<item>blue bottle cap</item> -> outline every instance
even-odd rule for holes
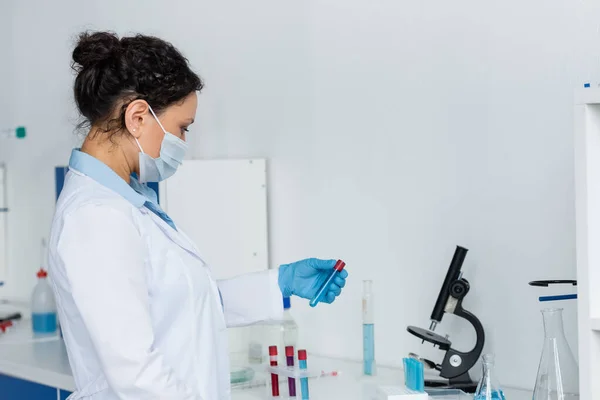
[[[290,309],[291,307],[291,302],[290,297],[283,297],[283,308],[286,309]]]
[[[590,83],[584,83],[584,88],[590,88],[591,87]]]

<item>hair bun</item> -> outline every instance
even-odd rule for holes
[[[72,56],[74,67],[80,66],[80,69],[85,69],[99,63],[109,60],[117,54],[121,48],[121,44],[119,39],[115,34],[108,32],[85,32],[79,35],[78,42],[73,52]]]

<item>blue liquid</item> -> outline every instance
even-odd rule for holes
[[[374,346],[374,324],[363,324],[363,354],[364,374],[370,376],[374,374],[374,355],[375,351]]]
[[[486,400],[490,399],[495,400],[505,400],[505,397],[502,390],[499,390],[491,392],[491,397],[489,397],[485,394],[480,394],[475,396],[473,400]]]
[[[309,395],[308,378],[300,378],[302,400],[309,400]],[[305,360],[299,360],[299,367],[302,371],[307,369],[307,361]]]
[[[32,313],[32,327],[34,333],[54,333],[57,328],[57,318],[56,313]]]

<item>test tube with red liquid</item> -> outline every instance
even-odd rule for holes
[[[278,374],[271,373],[271,377],[272,397],[279,397],[279,379]],[[270,365],[274,367],[278,366],[278,355],[277,346],[269,346]]]
[[[294,365],[294,347],[292,346],[286,346],[285,350],[286,352],[286,362],[288,367],[293,367]],[[296,387],[295,378],[288,377],[288,383],[289,397],[296,397]]]

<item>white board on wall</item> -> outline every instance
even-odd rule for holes
[[[244,273],[265,270],[269,267],[268,246],[266,160],[261,159],[243,160],[185,160],[175,175],[160,185],[159,189],[161,206],[184,232],[195,242],[203,257],[211,266],[215,279],[225,279]]]

